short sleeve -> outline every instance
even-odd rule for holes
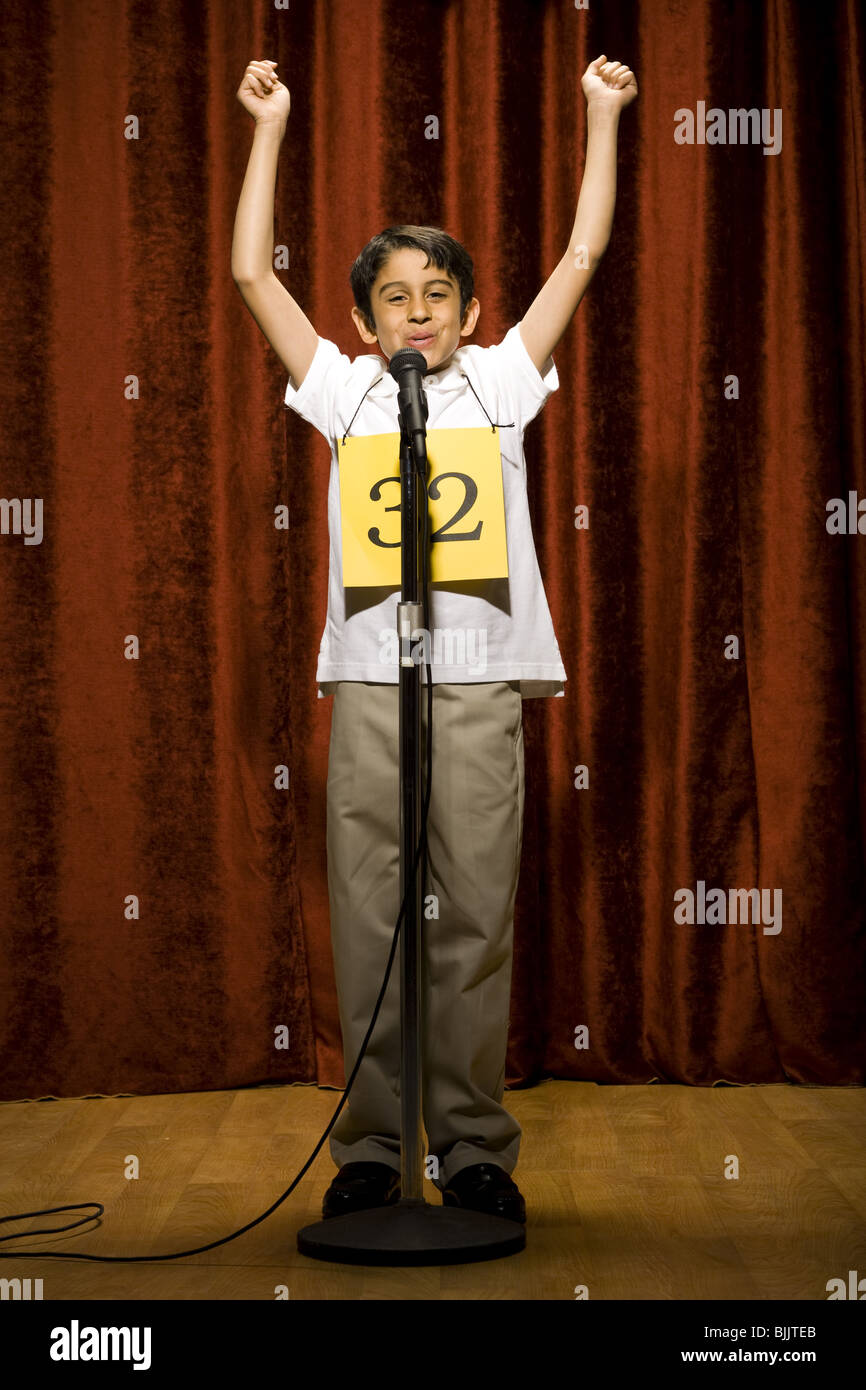
[[[539,373],[528,353],[516,323],[506,334],[500,343],[489,347],[491,365],[496,375],[501,409],[507,412],[502,418],[511,422],[521,431],[538,413],[548,398],[559,386],[558,374],[552,356],[548,360],[544,374]]]
[[[316,351],[300,387],[295,388],[290,379],[285,390],[284,403],[317,429],[330,443],[337,434],[336,407],[341,391],[352,370],[352,362],[346,354],[342,353],[336,343],[319,335]]]

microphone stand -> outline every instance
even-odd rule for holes
[[[396,1205],[374,1207],[321,1221],[299,1230],[296,1245],[301,1254],[337,1263],[372,1265],[435,1265],[476,1262],[516,1253],[526,1247],[524,1224],[470,1209],[429,1204],[423,1196],[421,977],[422,967],[421,937],[426,855],[422,853],[406,904],[401,930],[401,1196]],[[401,828],[400,897],[401,904],[419,845],[422,816],[420,698],[420,667],[412,652],[412,633],[426,628],[426,595],[423,591],[423,507],[427,508],[426,398],[421,379],[428,366],[421,351],[408,347],[394,354],[388,368],[398,383],[397,403],[400,428],[401,525],[401,601],[398,605],[400,824]]]

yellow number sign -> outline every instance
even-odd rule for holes
[[[508,577],[501,455],[498,432],[482,428],[430,429],[427,434],[431,580],[463,580]],[[343,587],[386,585],[401,587],[401,491],[399,467],[400,434],[390,433],[337,440],[341,506]]]

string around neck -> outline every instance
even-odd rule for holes
[[[460,375],[467,383],[491,426],[492,433],[496,433],[497,428],[514,428],[514,422],[507,423],[503,422],[493,422],[474,388],[468,375],[461,368]],[[369,391],[383,379],[386,373],[383,371],[374,379],[366,389],[342,436],[342,445],[345,445],[346,439]]]

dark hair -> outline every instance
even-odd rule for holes
[[[369,241],[353,264],[349,278],[356,304],[371,331],[376,331],[371,301],[371,290],[380,269],[392,251],[406,247],[417,248],[427,254],[426,268],[431,265],[446,272],[457,282],[460,294],[460,322],[474,293],[474,271],[473,262],[465,248],[445,231],[432,226],[396,225],[385,229]]]

